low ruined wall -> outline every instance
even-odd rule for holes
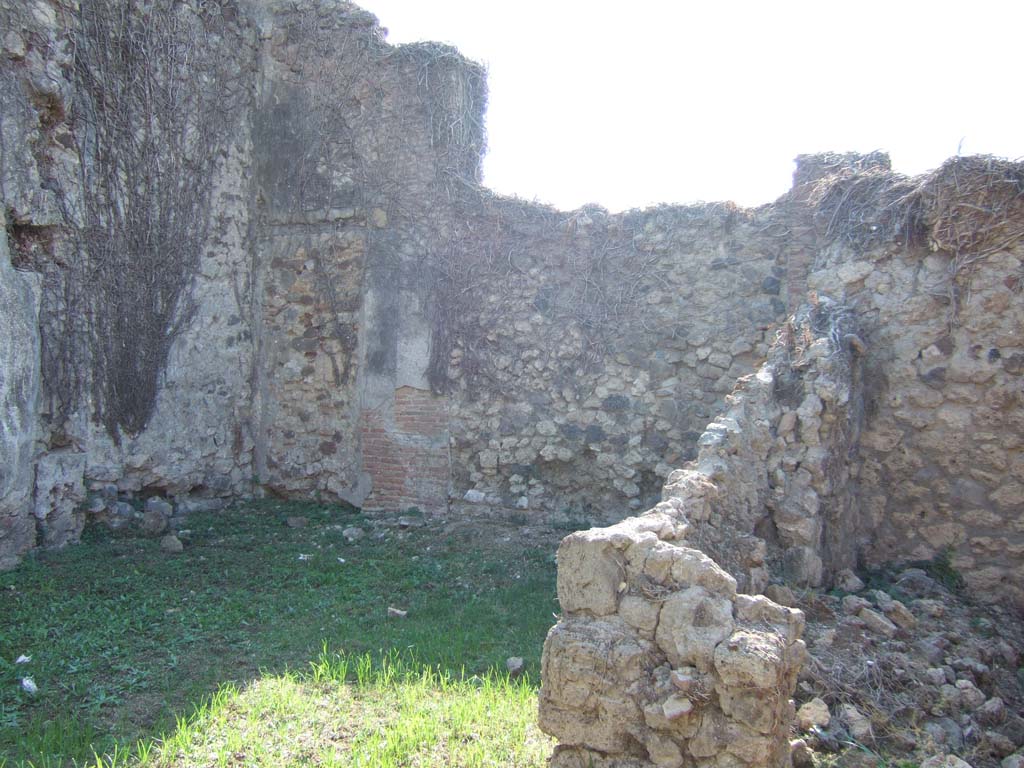
[[[764,597],[737,594],[735,580],[704,554],[690,546],[690,529],[680,500],[668,500],[647,513],[610,527],[575,533],[563,540],[558,552],[558,593],[562,615],[544,643],[539,715],[539,727],[559,740],[551,764],[565,768],[666,766],[786,766],[789,759],[789,730],[794,714],[791,698],[804,654],[802,612],[777,605]]]
[[[820,584],[844,567],[947,557],[984,599],[1020,601],[1022,554],[1018,473],[1021,428],[1018,413],[1022,321],[1020,232],[1022,175],[1019,165],[981,157],[950,161],[935,173],[911,180],[892,173],[884,156],[817,156],[800,159],[793,193],[755,214],[759,232],[783,238],[787,265],[782,293],[834,297],[846,305],[853,326],[829,336],[781,326],[795,360],[815,359],[815,369],[796,389],[747,381],[728,400],[728,410],[700,437],[695,465],[669,475],[666,493],[705,496],[704,512],[690,516],[695,527],[710,519],[699,545],[739,578],[754,586],[762,579],[759,548],[747,546],[750,533],[765,541],[772,573],[796,583]],[[711,492],[702,491],[723,476],[733,479]],[[762,426],[736,432],[735,422]],[[561,417],[576,417],[570,405]]]
[[[742,589],[759,594],[771,578],[795,584],[815,586],[826,584],[835,572],[855,565],[867,532],[862,528],[857,498],[858,442],[864,414],[861,362],[864,347],[849,309],[823,296],[793,315],[780,331],[766,363],[756,374],[742,378],[727,400],[729,408],[710,422],[701,437],[696,460],[669,475],[663,498],[680,501],[693,528],[690,538],[738,579]]]
[[[551,762],[555,767],[724,765],[781,766],[789,765],[789,731],[795,713],[790,700],[804,656],[803,614],[759,595],[771,581],[820,586],[834,568],[849,567],[857,556],[856,505],[851,490],[849,458],[856,453],[861,413],[860,356],[865,350],[848,309],[823,296],[788,319],[759,372],[741,378],[727,400],[728,407],[704,430],[697,459],[669,476],[662,502],[646,513],[609,527],[576,532],[563,540],[557,554],[560,620],[545,640],[540,699],[540,726],[560,741]]]

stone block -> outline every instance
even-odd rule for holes
[[[607,753],[629,752],[633,734],[643,728],[642,712],[627,690],[649,673],[657,663],[657,650],[652,644],[641,639],[619,618],[594,620],[572,619],[558,623],[547,635],[542,662],[542,685],[539,697],[539,724],[544,731],[554,736],[564,745],[581,746]]]
[[[732,633],[726,641],[719,643],[714,652],[714,666],[724,686],[734,688],[772,690],[778,686],[785,672],[785,656],[786,644],[783,638],[773,633],[740,629]]]
[[[716,646],[732,633],[734,625],[731,600],[716,595],[699,586],[694,586],[672,595],[663,603],[655,636],[656,641],[673,666],[693,665],[703,672],[712,668]]]
[[[85,523],[85,511],[83,506],[86,500],[86,491],[83,478],[86,464],[86,453],[71,451],[56,451],[44,455],[37,461],[34,506],[34,514],[41,532],[44,546],[58,548],[70,543],[77,542]]]
[[[560,606],[565,613],[587,612],[594,616],[605,616],[617,612],[619,594],[624,591],[625,575],[623,554],[612,543],[612,538],[607,529],[593,529],[574,533],[564,539],[559,547],[557,555],[557,590]]]

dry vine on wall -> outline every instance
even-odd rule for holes
[[[429,376],[435,392],[451,391],[455,385],[449,374],[451,350],[459,349],[461,374],[471,398],[480,387],[502,388],[501,375],[490,358],[499,353],[500,343],[488,341],[489,332],[508,324],[526,305],[543,318],[537,332],[558,328],[558,338],[579,337],[577,353],[558,355],[569,380],[579,371],[599,370],[613,345],[632,331],[659,332],[663,329],[648,327],[640,307],[641,297],[654,286],[666,286],[665,268],[658,254],[641,252],[636,246],[636,222],[612,216],[597,208],[566,214],[480,193],[463,194],[446,248],[434,255],[436,304]],[[542,243],[535,254],[522,251],[522,241]],[[543,270],[530,270],[542,264]]]
[[[912,179],[890,172],[887,158],[883,164],[866,168],[836,164],[835,170],[813,183],[808,194],[817,226],[827,244],[837,240],[856,249],[867,250],[889,242],[906,247],[945,253],[950,257],[948,280],[931,288],[931,294],[945,298],[950,306],[949,324],[956,327],[962,306],[969,299],[971,278],[974,268],[991,254],[1010,249],[1024,238],[1024,228],[1019,224],[1024,214],[1024,176],[1020,163],[990,156],[953,157],[933,172]]]
[[[94,416],[114,439],[143,430],[154,409],[160,380],[172,346],[195,311],[191,289],[208,236],[213,177],[244,94],[239,84],[237,32],[228,3],[121,0],[94,0],[82,3],[73,33],[75,94],[70,112],[81,161],[80,194],[65,198],[65,214],[76,238],[77,256],[68,276],[70,296],[64,311],[79,315],[80,323],[58,343],[70,346],[70,353],[54,355],[66,364],[52,374],[51,389],[79,380],[90,398]]]

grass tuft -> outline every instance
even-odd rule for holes
[[[966,585],[963,575],[957,570],[953,563],[954,551],[953,547],[947,547],[930,560],[915,564],[924,570],[933,579],[948,590],[958,594],[962,593]]]

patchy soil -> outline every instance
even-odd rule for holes
[[[853,577],[844,584],[849,591],[809,592],[787,596],[808,615],[805,636],[811,656],[801,675],[796,695],[800,714],[796,728],[809,750],[798,745],[794,757],[798,766],[837,757],[842,764],[856,764],[882,756],[913,763],[942,754],[957,754],[975,768],[993,768],[1024,745],[1024,627],[1011,609],[978,603],[958,585],[955,572],[939,568],[932,572],[915,567],[900,572],[871,574],[866,585]],[[786,589],[774,596],[786,600]]]

